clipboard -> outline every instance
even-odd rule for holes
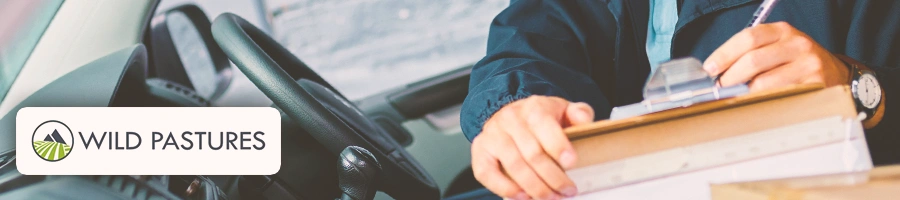
[[[862,147],[849,149],[858,149],[851,169],[871,167],[860,125],[852,131],[845,130],[846,127],[855,127],[858,122],[854,103],[847,86],[838,86],[826,88],[821,84],[795,85],[718,100],[617,120],[605,120],[564,129],[578,156],[578,162],[566,172],[578,186],[580,192],[590,193],[659,178],[701,170],[726,166],[730,163],[764,159],[768,156],[792,152],[846,140],[853,144],[861,143]],[[827,172],[844,166],[824,166],[818,169]],[[849,136],[837,134],[844,133],[854,133]],[[834,158],[832,154],[819,156]],[[774,176],[769,178],[777,178],[784,175]]]
[[[702,63],[694,57],[677,59],[662,63],[649,77],[644,87],[643,92],[644,101],[637,103],[613,108],[609,119],[621,119],[653,113],[681,107],[687,107],[694,104],[706,102],[733,97],[745,94],[749,92],[749,87],[745,84],[741,84],[725,87],[719,87],[716,83],[717,78],[708,75],[706,71],[702,69]]]

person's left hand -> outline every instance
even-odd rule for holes
[[[728,40],[710,55],[704,63],[703,67],[710,75],[720,75],[719,83],[723,86],[729,86],[749,82],[749,86],[752,91],[762,90],[791,84],[810,83],[823,83],[827,86],[849,83],[849,70],[844,63],[818,44],[812,38],[785,22],[775,22],[777,23],[763,24],[745,29]]]

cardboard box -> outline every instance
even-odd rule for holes
[[[797,85],[778,89],[766,91],[620,120],[605,120],[582,126],[567,128],[566,132],[580,157],[576,166],[566,172],[576,183],[583,197],[597,198],[654,199],[671,199],[677,197],[696,199],[709,199],[708,183],[716,183],[779,178],[793,176],[865,170],[872,168],[861,126],[856,117],[855,105],[846,86],[825,88],[821,85]],[[667,191],[672,188],[682,188],[668,193],[651,191]]]
[[[770,199],[787,200],[843,200],[858,199],[875,200],[900,199],[900,165],[878,167],[866,172],[857,172],[784,179],[764,181],[713,185],[711,189],[712,199],[717,200],[729,200],[733,199],[748,200],[766,200]]]
[[[572,199],[607,199],[626,200],[630,199],[643,200],[671,200],[675,199],[696,200],[711,199],[710,192],[710,184],[773,179],[798,176],[858,171],[871,169],[871,162],[868,158],[864,139],[854,139],[845,143],[831,144],[755,159],[719,166],[690,171],[680,171],[676,173],[599,190],[591,191],[585,191],[584,185],[579,184],[580,195]],[[577,181],[587,176],[575,177],[569,176]],[[605,166],[612,171],[616,171],[615,167]],[[601,179],[593,179],[597,181]]]

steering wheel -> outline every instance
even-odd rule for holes
[[[398,199],[440,199],[440,193],[434,181],[403,147],[362,113],[344,97],[335,91],[334,88],[286,49],[265,33],[237,15],[226,13],[217,17],[212,24],[213,37],[227,55],[246,76],[289,117],[337,157],[343,149],[349,146],[358,146],[370,150],[381,164],[383,170],[377,181],[380,190]]]

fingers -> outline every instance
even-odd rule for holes
[[[729,69],[740,57],[754,49],[776,42],[784,35],[783,33],[791,28],[786,22],[777,22],[776,23],[764,24],[742,30],[724,43],[710,55],[704,63],[703,68],[711,75],[717,75]]]
[[[533,144],[527,144],[530,146],[518,146],[526,160],[538,173],[549,186],[557,192],[566,196],[572,196],[578,193],[574,184],[564,172],[564,169],[574,165],[576,157],[572,146],[562,130],[561,119],[569,104],[566,100],[555,97],[541,97],[530,99],[523,104],[517,119],[507,121],[514,122],[505,126],[514,140],[533,140]]]
[[[570,103],[562,98],[541,96],[533,96],[506,105],[485,122],[482,133],[473,140],[472,149],[472,164],[476,179],[493,192],[505,197],[514,198],[525,196],[543,199],[558,199],[561,195],[572,196],[577,195],[577,188],[565,172],[566,168],[574,165],[577,159],[574,149],[562,130],[564,123],[577,124],[593,122],[593,110],[586,103]]]
[[[473,174],[475,175],[476,180],[483,184],[490,191],[502,197],[518,199],[528,199],[528,195],[522,191],[522,189],[505,175],[500,169],[500,165],[498,159],[490,154],[479,145],[475,144],[483,141],[477,137],[473,142],[472,150],[471,150]]]
[[[506,132],[516,144],[520,152],[522,157],[525,161],[537,174],[545,184],[555,192],[568,196],[573,196],[578,193],[575,186],[555,160],[550,157],[545,151],[543,146],[536,137],[537,133],[528,129],[528,126],[524,120],[516,118],[511,120],[506,120],[501,122]],[[541,192],[532,192],[535,193],[543,193]]]
[[[816,83],[826,83],[827,64],[836,68],[846,68],[843,66],[833,66],[834,63],[827,63],[817,56],[809,55],[798,58],[791,62],[762,73],[753,78],[749,85],[751,91],[757,91],[779,87],[793,84]],[[839,73],[831,76],[835,77],[844,77],[848,75],[832,71],[832,73]]]
[[[565,116],[563,120],[565,125],[567,126],[584,124],[593,122],[595,116],[593,110],[589,104],[581,102],[576,103],[572,103],[568,104],[565,112]]]
[[[756,76],[773,68],[792,62],[797,56],[803,52],[800,48],[808,46],[809,40],[799,39],[793,40],[786,40],[778,42],[750,51],[743,55],[726,71],[720,75],[719,82],[722,86],[729,86],[748,82]]]
[[[566,136],[563,132],[562,125],[562,120],[564,113],[567,109],[569,102],[563,99],[555,97],[537,98],[530,104],[526,106],[524,111],[526,114],[523,118],[535,136],[540,142],[545,152],[549,155],[563,168],[571,168],[575,163],[577,158],[574,149]]]
[[[521,155],[521,153],[516,147],[509,135],[503,134],[486,135],[486,140],[491,140],[492,145],[483,145],[482,147],[490,154],[495,156],[500,162],[502,167],[512,180],[528,194],[529,196],[542,199],[553,199],[558,198],[555,192],[547,186],[534,170],[530,166]]]
[[[790,74],[794,71],[796,71],[795,68],[781,66],[768,71],[763,73],[754,78],[748,85],[751,91],[759,91],[786,85],[794,84],[798,82],[800,78],[799,76],[785,76],[782,74]]]

